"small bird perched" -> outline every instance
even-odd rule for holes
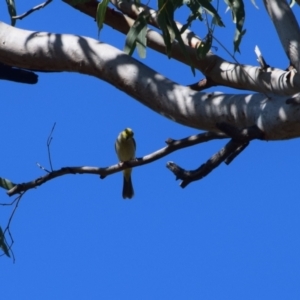
[[[123,162],[129,161],[135,158],[136,145],[135,141],[133,137],[134,134],[132,130],[133,129],[127,128],[119,134],[115,143],[115,149],[120,162],[125,163]],[[124,199],[128,198],[130,199],[133,197],[134,193],[131,177],[132,168],[128,168],[123,171],[124,180],[123,181],[123,190],[122,195]]]

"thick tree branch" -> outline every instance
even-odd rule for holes
[[[201,71],[206,77],[210,78],[218,85],[228,86],[233,88],[250,90],[267,94],[272,93],[280,95],[292,95],[300,91],[300,74],[293,74],[293,76],[289,76],[289,72],[273,68],[262,70],[258,67],[236,64],[228,62],[218,56],[211,53],[201,60],[197,58],[195,49],[201,40],[191,31],[187,30],[182,35],[183,40],[187,47],[187,51],[195,68]],[[129,29],[135,21],[129,17],[109,8],[106,13],[105,23],[126,35]],[[165,55],[166,50],[163,38],[158,32],[148,29],[147,36],[147,45],[151,48]],[[84,13],[95,18],[98,1],[93,1],[81,4],[75,6],[71,4],[72,0],[61,0]],[[171,56],[175,59],[189,65],[177,42],[175,41],[172,46],[172,52]],[[122,9],[133,17],[136,17],[138,10],[135,5],[130,2],[122,2]],[[155,23],[155,17],[152,22]]]
[[[168,139],[166,142],[168,145],[163,148],[145,156],[122,164],[117,164],[109,167],[103,168],[83,166],[84,167],[65,167],[58,170],[52,171],[43,176],[31,181],[24,183],[16,185],[7,192],[8,195],[11,196],[18,194],[37,187],[51,180],[64,175],[71,174],[94,174],[99,175],[102,179],[109,175],[119,172],[129,167],[135,167],[144,165],[152,162],[166,156],[175,151],[201,143],[217,139],[224,139],[229,137],[223,133],[206,132],[201,134],[195,135],[179,140]]]
[[[276,29],[282,45],[292,66],[297,69],[298,74],[300,71],[300,30],[299,25],[296,19],[294,14],[291,9],[286,0],[264,0],[265,7],[270,17],[274,24]]]
[[[101,79],[109,83],[128,94],[143,104],[164,116],[184,125],[208,131],[219,131],[216,125],[217,122],[226,122],[238,128],[243,128],[256,125],[265,133],[265,138],[269,140],[276,140],[300,137],[300,112],[291,105],[286,104],[287,97],[282,97],[273,95],[267,98],[264,94],[254,94],[226,95],[217,92],[208,94],[194,91],[189,88],[178,84],[164,77],[148,67],[113,47],[90,38],[71,35],[27,31],[15,28],[0,22],[0,62],[23,68],[76,72],[91,75]]]

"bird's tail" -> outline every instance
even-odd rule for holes
[[[131,178],[131,169],[126,169],[125,171],[124,169],[123,190],[122,195],[125,200],[127,198],[130,199],[134,196],[134,191]]]

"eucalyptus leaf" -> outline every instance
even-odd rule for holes
[[[159,13],[159,14],[157,18],[158,23],[160,28],[162,32],[163,37],[166,48],[166,52],[168,57],[170,58],[171,54],[171,49],[172,41],[167,24],[166,17],[165,13]]]
[[[3,189],[9,190],[13,188],[13,187],[17,185],[13,183],[10,180],[6,179],[0,177],[0,187],[5,188]]]
[[[234,52],[240,52],[239,47],[240,44],[242,39],[246,32],[246,29],[245,29],[241,32],[238,30],[236,30],[234,41]]]
[[[181,34],[184,33],[184,32],[187,28],[191,26],[192,22],[201,16],[199,12],[198,11],[195,13],[190,14],[187,20],[187,23],[183,25],[180,31]]]
[[[137,49],[138,53],[141,58],[146,58],[147,39],[147,23],[146,26],[143,27],[138,36],[137,43]]]
[[[216,24],[222,27],[225,27],[224,23],[222,21],[220,16],[217,11],[210,2],[209,0],[197,0],[200,5],[209,13],[216,19]]]
[[[147,12],[143,11],[138,16],[133,25],[127,34],[125,43],[124,52],[130,55],[134,52],[136,45],[138,49],[138,52],[141,58],[145,58],[146,54],[146,45],[147,39],[146,41],[147,27],[147,22],[149,18],[149,14]]]
[[[193,74],[195,77],[195,69],[193,65],[192,61],[186,49],[186,47],[183,41],[179,30],[177,26],[175,21],[173,20],[171,23],[172,26],[175,34],[176,40],[177,40],[182,51],[185,57],[191,68]]]
[[[246,32],[246,30],[243,30],[243,27],[245,19],[245,13],[243,0],[225,0],[225,1],[231,9],[232,13],[233,22],[236,24],[236,30],[234,40],[234,52],[240,52],[239,48],[242,38]]]
[[[168,0],[158,0],[158,15],[157,20],[160,28],[162,32],[163,38],[165,43],[167,56],[170,58],[171,56],[171,50],[172,44],[175,39],[175,34],[174,29],[172,25],[172,22],[174,22],[174,12],[177,6],[173,6],[172,2]]]
[[[102,29],[105,17],[106,10],[109,3],[109,0],[104,0],[100,2],[97,7],[96,17],[96,21],[98,26],[98,36],[100,33],[101,29]]]

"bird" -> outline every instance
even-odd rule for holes
[[[136,143],[133,137],[134,133],[131,128],[126,128],[126,129],[119,133],[115,143],[115,148],[118,158],[121,163],[135,159],[136,145]],[[123,199],[127,199],[125,198],[131,199],[134,195],[134,191],[132,183],[131,176],[132,168],[128,168],[123,171],[123,189],[122,193]]]

